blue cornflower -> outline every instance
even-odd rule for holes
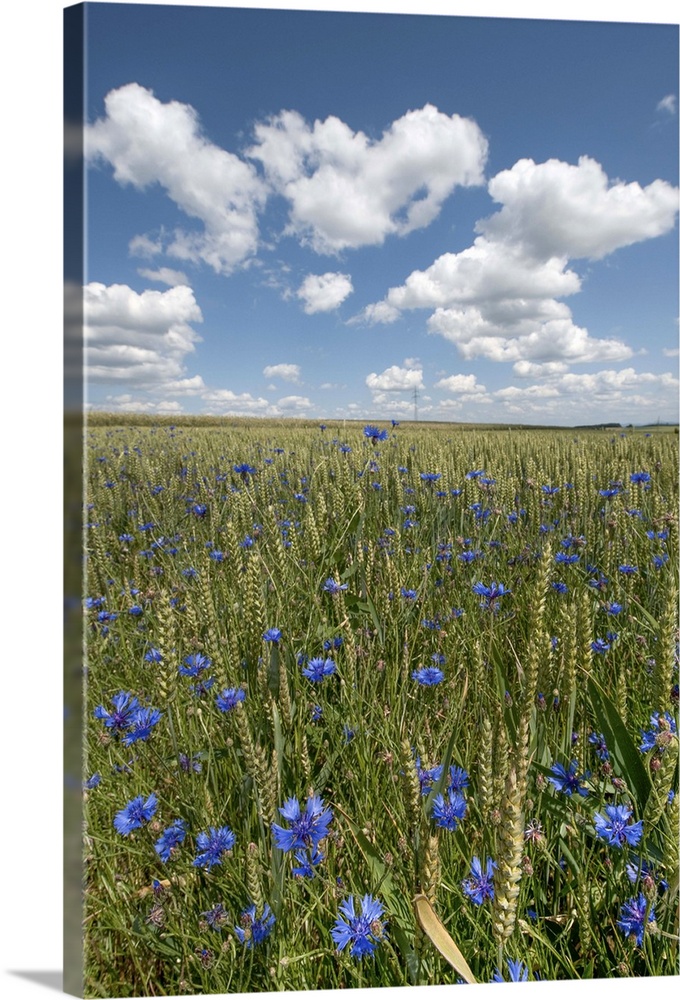
[[[333,595],[337,594],[348,589],[348,584],[341,584],[337,582],[332,578],[327,578],[322,589],[324,591]]]
[[[265,940],[269,935],[275,922],[275,917],[267,903],[264,907],[261,916],[257,918],[256,904],[252,904],[241,913],[240,920],[240,926],[235,926],[234,931],[240,942],[249,949]]]
[[[466,473],[465,478],[469,480],[477,479],[485,474],[485,470],[482,469],[478,470],[473,470]]]
[[[567,770],[562,764],[556,762],[552,765],[551,770],[553,777],[549,777],[549,781],[553,784],[556,790],[568,796],[575,792],[585,798],[589,793],[582,783],[589,775],[577,774],[578,764],[576,760],[572,760]]]
[[[415,601],[417,598],[417,591],[413,589],[407,589],[402,587],[400,591],[401,595],[405,600],[410,601]]]
[[[103,720],[106,727],[111,728],[117,733],[127,729],[132,725],[135,715],[138,711],[140,706],[137,698],[129,692],[121,691],[110,699],[114,711],[110,711],[102,705],[97,706],[93,713],[95,718]]]
[[[623,564],[618,567],[619,571],[620,572],[625,575],[630,575],[634,574],[638,572],[638,567],[627,564]]]
[[[207,505],[200,503],[194,503],[188,510],[188,512],[193,514],[198,518],[203,518],[207,512]]]
[[[639,881],[644,888],[651,891],[656,886],[656,872],[653,866],[646,861],[638,859],[637,864],[628,863],[626,866],[627,877],[631,883],[635,884]],[[658,884],[658,892],[661,896],[668,888],[668,882],[664,879],[659,879]]]
[[[134,542],[134,536],[129,533],[123,533],[118,536],[118,540],[123,543],[128,544]]]
[[[467,804],[463,796],[457,791],[450,789],[447,794],[446,798],[441,794],[436,797],[433,804],[432,815],[437,822],[437,826],[454,831],[457,829],[458,821],[464,818],[467,810]]]
[[[563,564],[573,564],[580,560],[580,556],[578,553],[574,553],[570,554],[564,551],[559,551],[555,556],[555,562]]]
[[[189,688],[190,693],[195,697],[204,697],[211,689],[215,682],[214,676],[209,678],[201,679],[195,684],[190,685]]]
[[[181,819],[177,819],[168,827],[163,832],[156,842],[155,847],[156,852],[163,862],[167,862],[172,856],[174,851],[184,840],[186,835],[185,822]]]
[[[101,775],[99,772],[95,772],[90,778],[85,781],[84,786],[85,790],[91,790],[96,787],[101,783]]]
[[[528,979],[528,967],[521,960],[515,961],[509,958],[507,960],[508,970],[511,982],[526,982]],[[497,968],[494,973],[492,982],[505,982],[504,978],[500,970]]]
[[[322,839],[327,836],[329,825],[332,819],[332,812],[329,807],[325,807],[320,796],[312,795],[308,799],[303,813],[297,798],[289,798],[282,807],[278,810],[291,826],[287,829],[273,822],[272,827],[276,846],[285,852],[298,849],[316,848]]]
[[[282,633],[280,629],[276,628],[270,628],[264,632],[262,637],[265,642],[271,642],[276,644],[280,641],[282,637]]]
[[[122,836],[128,836],[133,830],[138,828],[151,819],[155,813],[158,802],[156,795],[152,792],[145,801],[142,795],[128,802],[124,808],[116,813],[113,822],[115,828]]]
[[[201,753],[194,754],[191,758],[186,754],[181,751],[178,755],[178,761],[182,770],[187,773],[191,771],[199,774],[202,770],[202,765],[200,762]]]
[[[302,850],[296,851],[294,855],[295,860],[298,862],[298,866],[292,868],[292,875],[297,878],[315,878],[314,868],[323,861],[325,856],[315,848],[311,848],[309,852]]]
[[[336,665],[333,659],[329,658],[325,659],[318,657],[309,660],[302,670],[302,674],[314,683],[319,683],[326,677],[335,673],[336,669]]]
[[[197,678],[203,672],[209,668],[212,662],[210,658],[200,653],[188,655],[178,667],[179,673],[183,676],[193,677]]]
[[[425,796],[429,793],[434,783],[440,778],[442,771],[442,766],[438,765],[428,769],[421,767],[421,762],[420,757],[416,757],[415,763],[416,771],[419,781],[421,795]]]
[[[385,936],[385,923],[381,920],[384,910],[382,903],[370,895],[363,895],[360,914],[355,913],[354,896],[350,895],[339,907],[340,914],[330,932],[339,952],[343,950],[347,945],[351,945],[350,953],[351,957],[360,959],[365,955],[372,955],[376,947]]]
[[[664,552],[660,554],[653,556],[653,564],[656,569],[660,569],[669,559],[669,554]]]
[[[591,644],[591,650],[595,653],[602,654],[606,652],[610,649],[610,644],[603,639],[597,637]]]
[[[209,927],[216,931],[220,931],[228,919],[228,913],[222,903],[217,903],[211,910],[202,912],[201,915],[206,921]]]
[[[162,716],[162,712],[156,708],[140,708],[132,720],[132,725],[122,738],[122,742],[125,746],[129,746],[139,740],[145,741],[150,737],[152,729],[160,720]]]
[[[449,782],[448,789],[460,792],[469,785],[469,776],[466,770],[454,764],[449,767]]]
[[[642,741],[639,748],[640,752],[645,753],[651,750],[657,750],[661,753],[665,750],[665,746],[670,737],[666,734],[677,735],[677,724],[675,718],[668,710],[662,714],[658,712],[654,712],[651,716],[651,728],[646,731],[641,731]]]
[[[487,586],[480,582],[473,584],[472,589],[474,593],[484,597],[484,601],[480,602],[480,606],[486,608],[495,607],[495,602],[503,596],[512,592],[502,584],[492,580],[491,585]]]
[[[159,662],[163,662],[163,657],[161,651],[155,647],[150,647],[150,649],[146,652],[144,656],[144,660],[151,663]]]
[[[637,946],[641,946],[646,925],[654,922],[656,918],[653,905],[648,901],[644,894],[640,893],[637,898],[634,897],[628,900],[622,905],[617,925],[629,939],[633,937]]]
[[[216,704],[219,710],[226,713],[233,710],[237,705],[245,700],[246,694],[242,688],[229,688],[224,690],[216,696]]]
[[[257,470],[247,463],[242,463],[233,466],[233,471],[240,475],[243,480],[247,481],[248,477],[256,474]]]
[[[312,707],[311,716],[311,722],[317,722],[321,718],[323,714],[323,710],[321,706],[316,704]]]
[[[435,686],[442,682],[445,676],[443,671],[437,667],[422,667],[412,672],[412,679],[416,680],[421,686]]]
[[[556,486],[546,485],[541,486],[541,491],[546,494],[552,496],[559,492],[559,487]]]
[[[128,614],[134,617],[140,617],[143,613],[143,608],[138,605],[132,605],[128,610]]]
[[[441,478],[441,473],[423,472],[425,473],[420,473],[420,479],[424,482],[433,483],[437,481]]]
[[[643,471],[638,472],[630,473],[630,482],[635,484],[646,483],[651,480],[651,476],[649,472]]]
[[[560,581],[552,582],[552,589],[558,593],[563,594],[568,592],[568,587],[566,583]]]
[[[364,436],[372,441],[373,445],[378,442],[386,440],[388,438],[388,434],[387,430],[382,430],[372,425],[366,425],[363,430]]]
[[[236,840],[235,835],[227,825],[220,828],[210,827],[208,832],[201,832],[197,835],[196,842],[197,846],[200,850],[193,862],[193,866],[209,868],[221,863],[223,855],[232,850]]]
[[[481,905],[485,900],[494,898],[493,875],[497,865],[491,858],[486,860],[485,871],[478,856],[474,856],[471,865],[470,876],[462,882],[463,892],[477,905]]]
[[[599,489],[599,495],[604,498],[607,499],[617,496],[619,493],[619,489],[615,487],[611,488],[605,489]]]
[[[623,610],[623,606],[615,601],[603,603],[603,610],[605,610],[607,614],[612,615],[617,615]]]
[[[592,732],[588,738],[589,741],[595,748],[596,753],[600,760],[604,761],[608,761],[610,756],[606,744],[604,735],[600,733]]]
[[[597,836],[612,846],[619,848],[623,847],[626,843],[632,846],[636,846],[641,838],[643,831],[643,825],[642,820],[632,824],[628,822],[632,815],[632,807],[625,805],[613,805],[605,806],[606,816],[600,813],[594,814],[594,824]]]

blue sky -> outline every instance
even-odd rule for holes
[[[87,403],[96,409],[371,420],[412,419],[416,393],[419,419],[565,424],[674,420],[678,401],[678,25],[667,24],[89,3],[86,132],[89,171],[86,287]]]

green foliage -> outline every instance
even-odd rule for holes
[[[512,901],[502,918],[501,951],[546,979],[673,974],[677,966],[677,846],[665,789],[677,790],[677,771],[661,745],[643,755],[638,747],[654,712],[676,711],[677,667],[671,646],[677,623],[677,439],[674,435],[584,431],[453,429],[446,425],[399,426],[374,448],[357,424],[319,426],[306,422],[147,420],[118,424],[93,418],[86,433],[85,529],[87,679],[85,777],[102,776],[84,792],[86,996],[324,989],[456,982],[450,941],[478,982],[489,982],[501,957],[491,903],[476,904],[463,889],[473,858],[506,859],[494,885]],[[292,874],[299,863],[278,847],[272,830],[286,801],[295,797],[303,807],[313,793],[334,813],[313,878]],[[381,899],[387,929],[372,955],[359,960],[336,948],[330,932],[348,895]],[[93,713],[122,691],[163,713],[147,738],[130,743]],[[636,848],[610,846],[595,832],[594,815],[612,804],[631,806],[634,821],[653,814]],[[656,921],[638,948],[617,926],[622,904],[643,891],[655,896]],[[466,811],[453,830],[436,826],[438,796],[447,796],[451,766],[467,771]],[[225,826],[237,837],[232,852],[210,868],[194,865],[200,833]],[[123,837],[113,819],[132,799],[153,793],[159,801],[153,819]],[[276,919],[269,935],[251,948],[240,942],[249,903],[269,905]],[[589,795],[559,793],[552,767],[575,760]],[[164,862],[155,848],[159,836],[181,818],[186,835]],[[303,674],[306,662],[332,659],[336,668],[316,683]],[[199,677],[184,676],[179,668],[198,653],[212,661]],[[494,582],[510,592],[488,604],[472,585]],[[428,687],[412,674],[438,662],[445,679]],[[222,712],[216,696],[240,687],[246,700]],[[655,875],[631,882],[625,866],[651,863]],[[413,899],[427,898],[426,929],[416,920]],[[214,929],[206,918],[219,903],[228,917]],[[630,484],[631,472],[650,471],[650,486]],[[432,777],[418,794],[416,760]],[[589,737],[602,735],[609,757],[605,760]],[[604,499],[599,490],[621,482],[619,493]],[[604,654],[591,647],[615,631]],[[277,643],[262,639],[269,628],[282,631]],[[257,471],[244,477],[233,469],[245,462]],[[573,563],[554,560],[559,552],[579,555]],[[420,478],[422,471],[442,474],[434,484]]]

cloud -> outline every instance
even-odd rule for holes
[[[471,246],[459,252],[442,254],[427,269],[413,271],[401,286],[390,288],[384,300],[367,306],[352,322],[392,323],[407,309],[432,309],[427,329],[453,342],[464,359],[483,357],[495,361],[551,365],[624,360],[632,356],[632,350],[620,340],[595,338],[574,323],[570,308],[560,300],[581,290],[581,278],[569,265],[570,259],[598,259],[620,248],[671,231],[678,211],[678,190],[660,179],[643,188],[636,183],[609,182],[600,164],[583,156],[575,166],[553,159],[539,165],[526,158],[489,180],[489,194],[503,207],[495,214],[476,223],[477,237]]]
[[[272,408],[268,400],[261,397],[254,397],[249,393],[236,393],[228,389],[212,389],[202,393],[202,398],[207,405],[205,412],[210,413],[218,413],[228,415],[270,415]]]
[[[434,387],[455,393],[466,394],[486,393],[486,386],[477,383],[476,374],[455,374],[450,376],[443,378],[436,382]]]
[[[264,376],[268,379],[274,379],[278,378],[295,383],[299,383],[301,376],[300,365],[283,363],[282,364],[268,365],[263,369]]]
[[[584,415],[594,413],[601,419],[613,419],[623,422],[638,420],[641,410],[670,415],[677,412],[678,379],[671,373],[638,372],[629,367],[621,370],[607,369],[591,373],[565,373],[549,377],[541,383],[521,387],[509,386],[493,392],[494,398],[502,402],[508,412],[519,414],[523,412],[553,414],[563,423],[566,417],[575,423],[588,422]]]
[[[171,287],[183,285],[190,285],[186,275],[182,272],[165,267],[162,267],[156,270],[141,268],[138,269],[138,274],[148,280],[165,284]]]
[[[615,339],[592,338],[584,328],[578,327],[572,322],[570,311],[564,306],[564,317],[550,320],[535,320],[528,317],[521,320],[489,321],[481,306],[467,309],[437,309],[428,321],[428,331],[439,334],[456,345],[461,356],[467,360],[482,357],[499,362],[530,361],[536,363],[589,363],[607,360],[613,361],[624,360],[632,356],[632,350],[622,342]]]
[[[365,378],[365,383],[372,392],[390,393],[424,388],[422,369],[418,368],[400,367],[395,365],[388,368],[379,374],[371,373]]]
[[[270,185],[291,203],[287,232],[310,244],[317,253],[332,254],[348,248],[382,244],[388,235],[403,235],[428,225],[436,218],[444,201],[457,187],[481,184],[489,144],[474,120],[444,114],[430,103],[420,109],[412,110],[393,122],[376,141],[360,131],[356,132],[334,115],[310,126],[298,112],[288,110],[255,126],[255,142],[245,154],[261,162]]]
[[[303,281],[295,295],[304,302],[304,312],[308,314],[331,311],[339,306],[352,292],[353,288],[350,276],[340,273],[328,272],[320,275],[309,274]]]
[[[130,394],[107,395],[103,403],[89,405],[90,409],[112,412],[150,413],[169,414],[178,414],[182,412],[181,404],[174,400],[164,400],[157,402],[134,397]]]
[[[680,353],[680,349],[676,347],[677,348],[663,348],[662,351],[663,354],[668,357],[677,357]]]
[[[284,411],[299,411],[311,409],[312,404],[307,397],[296,395],[289,395],[278,400],[278,406]]]
[[[673,94],[669,94],[660,100],[655,109],[660,112],[665,112],[671,115],[675,115],[677,108],[677,97]]]
[[[128,249],[131,256],[140,257],[150,259],[164,252],[165,243],[162,235],[154,240],[147,234],[141,234],[133,237],[129,242]]]
[[[200,338],[190,324],[201,322],[203,318],[192,289],[186,286],[178,286],[164,291],[148,290],[138,293],[126,285],[116,284],[109,286],[92,281],[83,289],[85,354],[87,380],[95,382],[126,381],[144,388],[157,388],[185,376],[184,358],[193,351]]]
[[[258,244],[257,210],[265,203],[266,190],[254,167],[237,156],[213,144],[202,134],[198,115],[191,106],[175,101],[163,103],[149,90],[136,83],[131,83],[108,93],[105,99],[105,116],[85,128],[86,156],[93,162],[110,163],[116,181],[123,186],[130,185],[140,191],[158,183],[175,204],[188,216],[201,222],[204,227],[199,231],[176,231],[167,252],[186,261],[207,263],[217,273],[228,274],[255,254]],[[137,252],[143,244],[137,237]]]
[[[574,165],[553,159],[539,165],[530,159],[520,159],[511,169],[499,172],[489,183],[489,192],[494,200],[503,205],[501,211],[478,224],[478,230],[489,238],[520,247],[540,261],[555,257],[600,259],[618,249],[668,232],[673,228],[678,210],[678,190],[664,180],[655,180],[643,189],[638,183],[610,182],[600,164],[585,155]]]
[[[568,370],[568,363],[560,361],[551,361],[540,363],[529,362],[525,360],[521,360],[514,363],[513,368],[513,372],[518,376],[522,378],[527,378],[544,377],[549,375],[560,374]]]

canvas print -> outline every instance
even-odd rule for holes
[[[77,495],[71,519],[78,632],[66,690],[83,737],[70,763],[79,776],[67,802],[67,983],[87,997],[170,996],[547,981],[668,977],[678,974],[678,25],[443,15],[89,3],[66,8],[67,398],[83,457],[66,470]]]

